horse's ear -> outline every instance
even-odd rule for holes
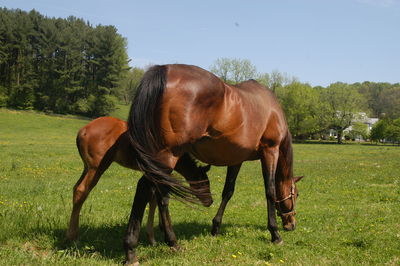
[[[304,176],[297,176],[293,177],[294,184],[295,183],[296,183],[301,180]]]
[[[210,170],[211,166],[212,165],[205,165],[207,166],[203,166],[199,168],[205,172],[208,172]]]

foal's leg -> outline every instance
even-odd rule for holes
[[[262,169],[264,180],[265,191],[267,200],[268,214],[268,229],[271,234],[271,241],[276,244],[280,244],[283,242],[278,232],[278,229],[276,217],[275,203],[276,197],[275,180],[275,176],[276,170],[279,154],[279,146],[264,148],[261,153],[261,159]]]
[[[78,180],[73,189],[73,207],[72,211],[68,230],[66,235],[68,240],[72,241],[77,239],[78,232],[79,226],[79,217],[82,206],[91,191],[97,183],[101,176],[104,172],[110,165],[112,161],[104,161],[98,168],[94,168],[84,169],[80,179]]]
[[[241,165],[242,164],[238,164],[238,165],[228,167],[227,172],[226,179],[222,195],[222,201],[220,205],[217,213],[212,222],[213,222],[212,231],[211,230],[212,235],[219,235],[220,233],[220,228],[222,221],[222,219],[226,206],[231,198],[234,192],[236,179],[240,169]]]
[[[85,179],[91,179],[93,178],[89,176],[93,176],[95,172],[91,171],[90,171],[85,167],[82,173],[80,178],[75,185],[73,189],[73,207],[70,219],[69,226],[68,230],[66,235],[67,239],[71,241],[76,240],[78,232],[79,222],[79,218],[80,210],[84,201],[87,196],[88,195],[84,196],[85,193],[79,193],[77,189],[83,181]]]
[[[126,265],[138,265],[138,260],[136,254],[136,248],[138,244],[140,229],[146,205],[152,198],[154,194],[154,186],[144,175],[139,181],[137,185],[136,193],[134,199],[128,225],[127,232],[126,236],[124,240],[124,246],[126,253]]]
[[[147,224],[146,228],[147,238],[150,244],[154,246],[156,243],[154,235],[154,222],[155,210],[157,206],[157,202],[156,197],[155,195],[152,195],[152,198],[149,203],[149,210]]]
[[[169,212],[169,200],[168,189],[163,189],[160,185],[160,190],[156,192],[157,196],[157,201],[159,209],[159,215],[162,222],[163,229],[165,237],[165,242],[171,247],[176,250],[180,249],[179,248],[176,236],[172,228],[172,223],[171,218]]]

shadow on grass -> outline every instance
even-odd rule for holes
[[[72,243],[67,241],[65,236],[66,228],[53,230],[53,237],[56,239],[54,247],[57,250],[79,250],[79,254],[86,254],[95,252],[107,259],[117,260],[124,256],[123,241],[126,231],[127,224],[118,224],[114,225],[105,225],[101,227],[95,227],[81,226],[79,232],[80,232],[78,240]],[[206,223],[188,222],[183,223],[177,223],[172,226],[176,234],[179,243],[180,240],[190,240],[205,233],[210,235],[211,225]],[[139,246],[151,246],[146,237],[146,229],[142,226],[140,233]],[[164,235],[156,225],[154,229],[157,244],[164,243]],[[158,254],[151,253],[156,257]]]
[[[79,257],[89,255],[95,253],[106,259],[110,259],[119,262],[125,255],[123,247],[123,241],[126,231],[126,224],[117,224],[115,225],[105,225],[101,227],[95,227],[81,226],[78,240],[72,243],[67,241],[65,235],[67,229],[55,229],[52,233],[55,240],[54,249],[64,251],[68,254]],[[177,223],[173,225],[178,241],[185,240],[190,240],[199,236],[211,235],[211,223],[185,222],[183,223]],[[230,224],[229,223],[221,225],[221,237],[225,237],[227,231],[232,231],[231,228],[250,228],[253,230],[266,230],[266,226],[256,225]],[[139,241],[139,246],[149,247],[150,245],[146,237],[146,229],[142,225]],[[156,225],[154,229],[157,245],[164,243],[164,234]],[[147,255],[147,259],[153,259],[166,255],[161,252],[152,252]]]

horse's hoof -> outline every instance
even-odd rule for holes
[[[77,240],[78,236],[78,234],[76,233],[67,232],[66,235],[66,240],[69,242],[75,242]]]
[[[177,244],[174,245],[170,247],[171,251],[176,252],[180,250],[182,248]]]
[[[151,236],[147,235],[147,239],[148,241],[151,246],[155,246],[156,245],[156,241],[154,237],[155,236]]]
[[[212,230],[211,233],[212,236],[217,236],[220,234],[216,231]]]
[[[137,257],[135,255],[135,257],[132,263],[131,263],[127,261],[126,261],[124,265],[127,266],[139,266],[139,262]]]
[[[281,239],[277,239],[271,242],[274,244],[277,245],[283,245],[284,243],[285,242]]]
[[[220,231],[219,227],[215,226],[213,226],[211,232],[212,235],[215,236],[216,236],[220,235]]]
[[[139,266],[140,265],[138,261],[134,262],[132,263],[134,264],[125,263],[125,266]]]
[[[61,247],[64,248],[65,248],[78,245],[79,243],[79,242],[78,238],[70,238],[67,236],[61,243]]]

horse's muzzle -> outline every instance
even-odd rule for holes
[[[205,207],[209,207],[213,204],[213,200],[211,197],[210,199],[206,201],[202,201],[203,206]]]
[[[283,229],[286,231],[291,231],[295,230],[296,226],[296,223],[289,223],[285,225],[284,224]]]

